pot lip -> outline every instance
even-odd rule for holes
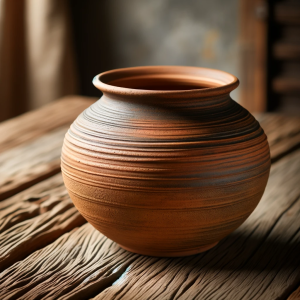
[[[108,71],[99,74],[94,77],[93,82],[94,86],[96,87],[104,93],[115,95],[135,97],[153,96],[172,97],[199,97],[214,96],[228,94],[239,86],[239,81],[237,77],[227,72],[215,69],[199,67],[185,66],[139,66],[137,67],[121,68]],[[217,84],[220,86],[206,88],[182,90],[153,90],[139,89],[116,86],[108,83],[123,78],[137,76],[146,76],[148,75],[163,75],[170,79],[173,76],[184,79],[191,78],[213,83]]]

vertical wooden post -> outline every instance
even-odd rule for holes
[[[240,10],[240,53],[241,61],[240,65],[241,71],[241,98],[240,103],[251,112],[261,112],[266,111],[267,107],[267,49],[268,45],[267,30],[268,4],[266,0],[239,0]]]

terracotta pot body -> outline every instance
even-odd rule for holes
[[[270,162],[269,148],[266,136],[259,124],[250,113],[230,98],[229,93],[238,86],[238,79],[227,73],[210,69],[187,67],[138,67],[105,72],[95,77],[93,84],[105,93],[102,98],[82,113],[75,121],[66,135],[62,152],[62,170],[65,184],[74,203],[79,211],[95,228],[127,250],[141,254],[156,256],[182,256],[195,254],[209,249],[242,224],[255,208],[262,196],[269,176]]]

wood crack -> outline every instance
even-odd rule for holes
[[[55,176],[27,190],[22,193],[0,203],[0,212],[1,216],[0,221],[0,241],[1,245],[0,252],[0,270],[3,270],[19,260],[24,258],[28,255],[52,242],[60,236],[78,226],[80,226],[86,222],[73,205],[63,185],[61,174]],[[49,185],[54,188],[49,190]],[[34,198],[30,195],[35,194]]]

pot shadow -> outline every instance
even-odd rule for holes
[[[299,268],[300,272],[300,234],[289,241],[283,240],[280,236],[272,237],[260,235],[260,236],[253,234],[249,236],[240,232],[234,232],[224,239],[215,247],[203,253],[185,258],[175,258],[180,266],[189,266],[193,268],[206,268],[220,270],[248,270],[263,271],[270,270],[278,272],[283,270]]]
[[[254,233],[249,235],[238,231],[234,232],[222,240],[213,248],[205,252],[195,255],[185,257],[169,258],[170,257],[161,258],[148,256],[158,262],[172,262],[172,266],[188,272],[193,269],[198,271],[210,269],[210,270],[239,271],[245,270],[250,271],[266,271],[270,270],[278,272],[285,270],[292,270],[299,269],[299,277],[300,275],[300,231],[298,230],[288,241],[284,240],[279,236],[273,237],[263,235],[259,236]]]
[[[229,278],[233,288],[242,291],[252,286],[258,288],[256,285],[264,284],[265,288],[271,291],[276,283],[279,282],[279,286],[276,292],[278,294],[276,299],[285,299],[300,285],[300,231],[298,230],[289,241],[284,241],[280,236],[272,237],[265,235],[259,236],[253,233],[249,235],[238,231],[234,232],[224,239],[215,247],[205,252],[195,255],[184,257],[173,258],[143,257],[148,261],[147,265],[151,267],[151,282],[156,281],[155,285],[147,284],[148,294],[156,294],[159,283],[170,282],[177,278],[172,296],[181,296],[189,289],[193,286],[191,293],[197,295],[194,299],[200,299],[201,295],[198,292],[202,285],[208,288],[213,289],[223,285]],[[128,274],[122,274],[123,278],[133,271],[134,276],[147,276],[144,269],[140,263],[135,263],[136,257],[128,269]],[[153,274],[156,265],[157,267],[156,275]]]
[[[160,283],[170,282],[177,278],[174,282],[174,290],[172,294],[174,298],[181,297],[185,292],[191,288],[190,294],[185,295],[194,299],[201,299],[201,286],[211,290],[216,289],[217,293],[223,293],[218,289],[225,284],[224,291],[228,289],[225,282],[230,279],[230,283],[233,289],[241,291],[248,290],[252,286],[257,289],[259,285],[264,285],[265,292],[270,293],[274,293],[274,284],[279,284],[276,299],[285,299],[299,286],[300,280],[300,231],[298,230],[289,241],[284,241],[281,236],[271,237],[268,234],[259,236],[253,233],[249,235],[237,231],[231,234],[220,242],[217,246],[203,253],[187,257],[173,258],[144,257],[149,261],[153,275],[154,266],[157,265],[157,269],[155,277],[151,276],[151,282],[155,281],[157,284],[147,284],[147,294],[155,294]],[[134,270],[136,276],[137,269],[146,271],[139,265],[131,262],[130,271]],[[139,275],[143,276],[144,272]],[[162,270],[160,266],[164,266]]]

